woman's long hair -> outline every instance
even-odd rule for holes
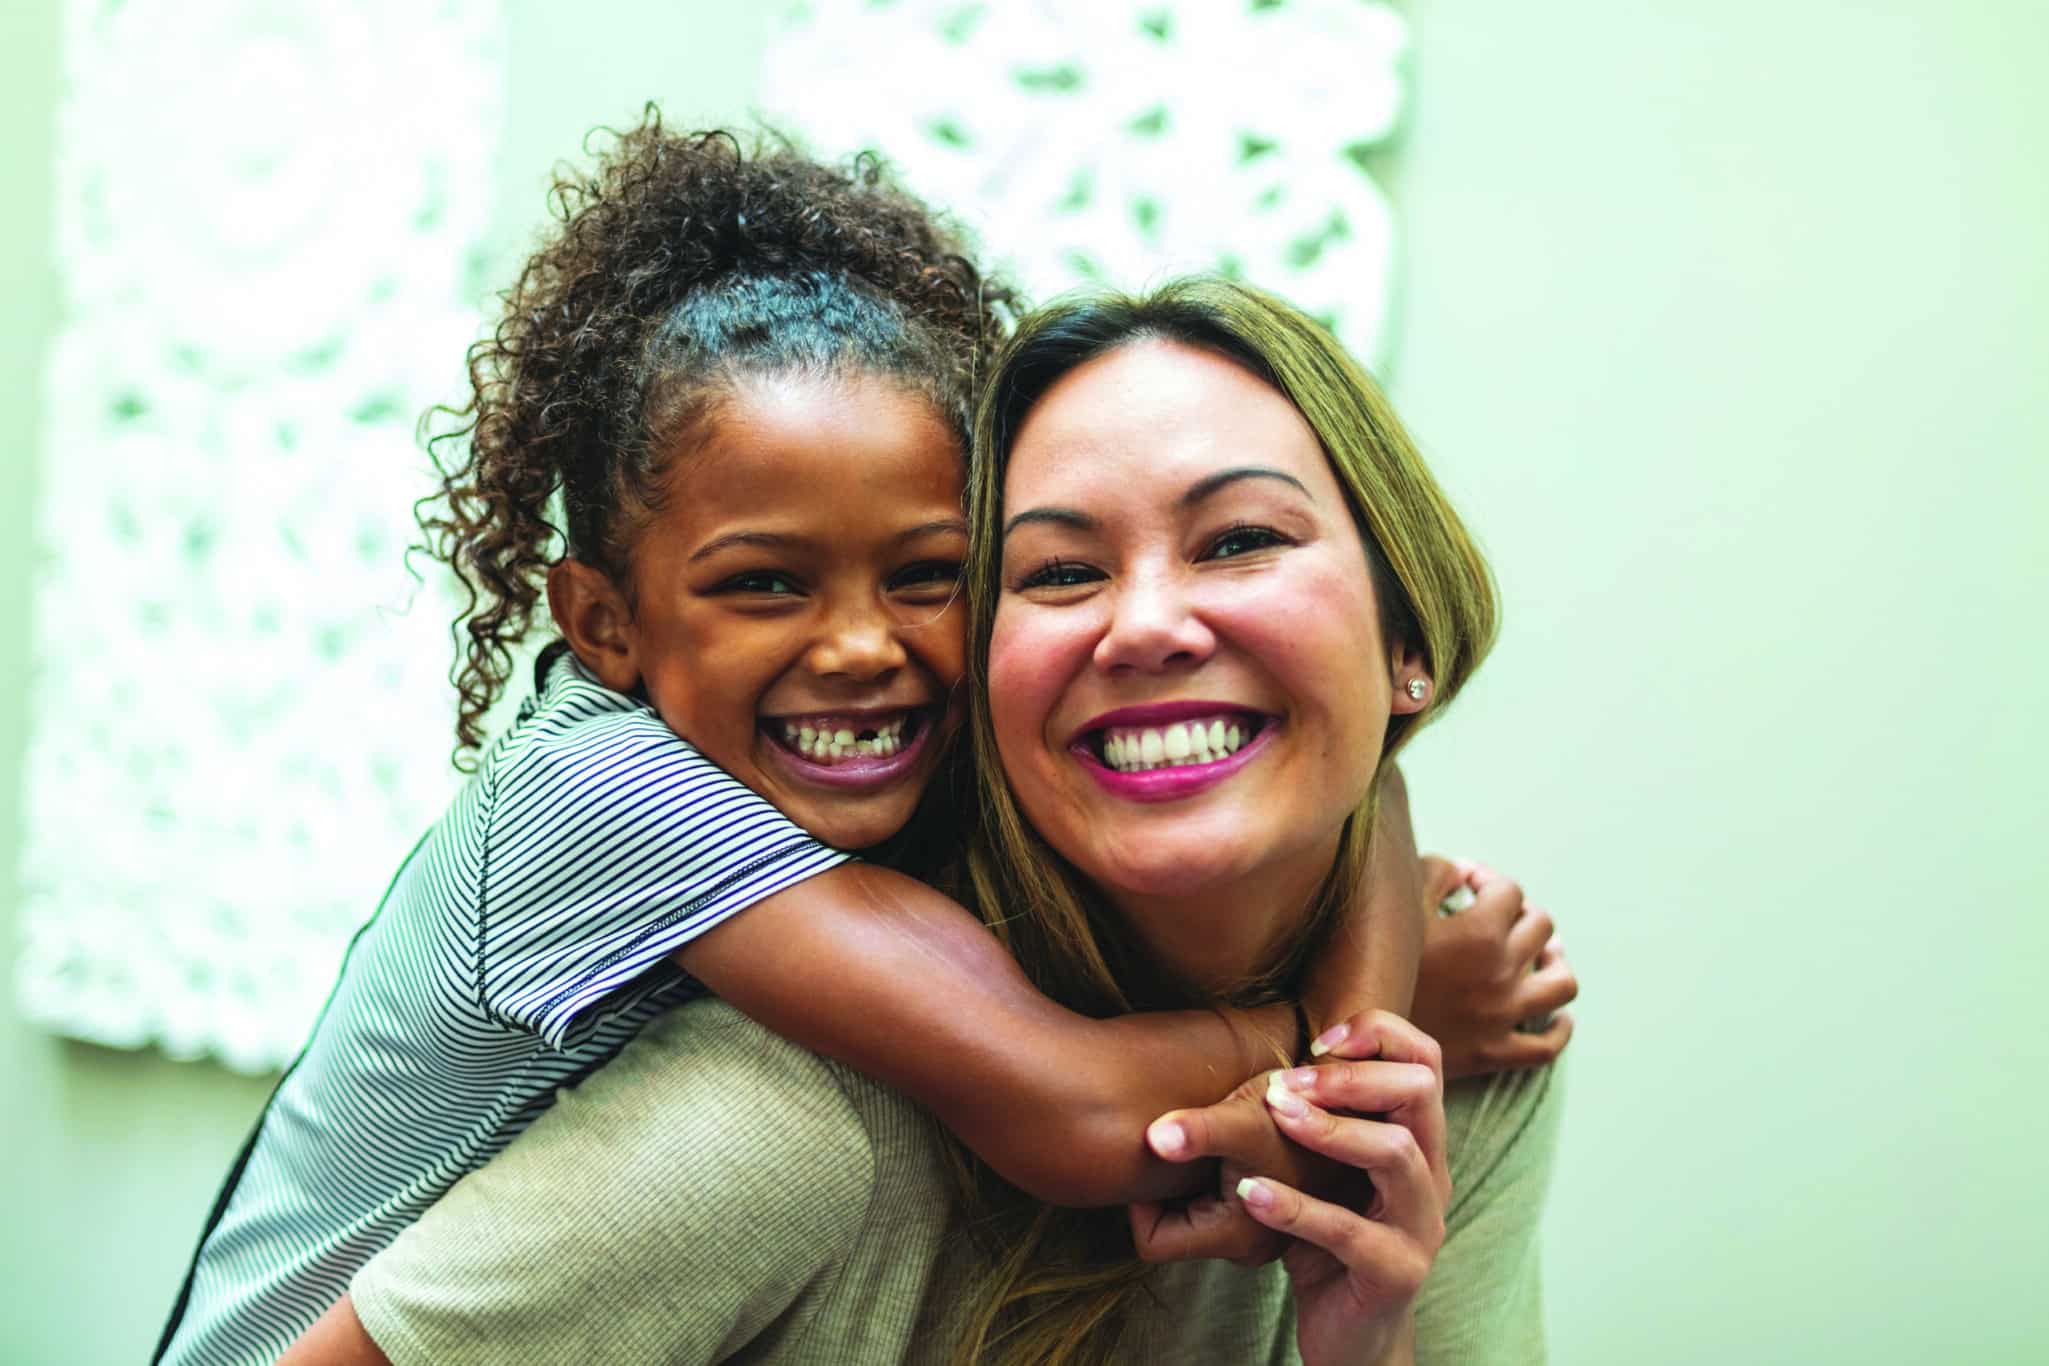
[[[1433,684],[1427,710],[1391,717],[1379,763],[1386,766],[1419,726],[1454,699],[1489,649],[1496,630],[1496,595],[1486,562],[1431,475],[1377,385],[1321,325],[1274,296],[1222,279],[1198,277],[1175,282],[1144,296],[1100,294],[1059,301],[1024,322],[997,360],[977,412],[970,473],[970,714],[980,811],[967,861],[971,890],[996,934],[1042,990],[1071,1008],[1094,1015],[1208,1004],[1159,972],[1117,917],[1027,823],[1000,767],[988,700],[988,657],[1000,588],[1002,487],[1013,440],[1028,413],[1059,379],[1093,359],[1142,340],[1168,340],[1228,358],[1287,396],[1317,436],[1341,486],[1363,542],[1379,607],[1382,638],[1420,651]],[[1119,1211],[1072,1211],[1039,1207],[962,1154],[971,1230],[983,1241],[993,1269],[971,1292],[960,1359],[1006,1363],[1099,1362],[1114,1359],[1144,1278]],[[1343,826],[1336,858],[1288,958],[1231,996],[1233,1003],[1293,995],[1302,966],[1343,913],[1365,872],[1377,781]]]

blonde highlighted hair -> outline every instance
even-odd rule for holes
[[[970,717],[980,810],[966,862],[972,893],[997,935],[1042,990],[1071,1008],[1096,1015],[1207,1004],[1159,971],[1077,873],[1028,826],[999,766],[988,702],[988,652],[1000,590],[1002,490],[1012,443],[1029,412],[1060,378],[1096,358],[1144,341],[1168,341],[1213,353],[1239,364],[1289,398],[1320,441],[1359,529],[1379,606],[1382,639],[1418,650],[1432,682],[1431,705],[1420,714],[1391,716],[1380,761],[1386,765],[1421,725],[1452,701],[1488,651],[1496,631],[1496,596],[1487,565],[1373,380],[1323,327],[1283,300],[1232,281],[1196,276],[1143,295],[1095,294],[1057,301],[1026,320],[997,357],[977,412],[969,482]],[[971,1228],[986,1247],[992,1271],[974,1285],[959,1360],[1004,1364],[1113,1361],[1146,1270],[1134,1261],[1120,1211],[1047,1210],[1006,1186],[962,1152]],[[1345,824],[1330,874],[1305,914],[1295,953],[1230,998],[1238,1004],[1292,995],[1303,963],[1341,916],[1365,873],[1376,783]]]

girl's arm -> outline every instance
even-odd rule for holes
[[[1069,1011],[1042,995],[981,923],[956,903],[914,879],[869,865],[848,865],[799,883],[737,915],[678,952],[678,963],[742,1012],[798,1044],[839,1060],[919,1101],[1002,1177],[1042,1201],[1069,1206],[1101,1206],[1185,1196],[1205,1186],[1209,1173],[1153,1157],[1143,1138],[1147,1124],[1164,1111],[1210,1105],[1255,1073],[1292,1059],[1298,1027],[1292,1007],[1143,1014],[1100,1020]],[[1406,1010],[1421,943],[1421,897],[1408,878],[1382,878],[1375,871],[1370,892],[1323,960],[1310,993],[1313,1028],[1371,1005]],[[1408,835],[1406,802],[1397,781],[1382,798],[1381,830],[1400,827],[1378,847]]]

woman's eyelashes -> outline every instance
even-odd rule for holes
[[[1296,544],[1293,539],[1269,527],[1246,523],[1236,523],[1211,540],[1201,558],[1215,560],[1241,557],[1265,549]]]
[[[1234,523],[1225,529],[1198,542],[1200,548],[1190,557],[1193,563],[1244,558],[1271,549],[1300,544],[1297,538],[1268,526],[1250,523]],[[1044,560],[1013,578],[1010,587],[1013,592],[1072,589],[1109,578],[1104,570],[1084,561],[1053,557]]]
[[[1054,558],[1042,562],[1035,568],[1026,571],[1013,582],[1012,591],[1024,592],[1036,589],[1061,589],[1078,587],[1106,577],[1101,571],[1083,562]]]

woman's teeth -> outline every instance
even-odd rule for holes
[[[856,726],[851,723],[823,720],[807,723],[784,721],[782,725],[784,743],[813,762],[827,764],[862,757],[888,757],[901,751],[907,716],[900,716],[886,723]]]
[[[1214,762],[1235,753],[1256,730],[1233,717],[1221,717],[1204,721],[1178,723],[1158,728],[1113,729],[1108,732],[1102,749],[1106,766],[1119,772],[1132,772]]]

